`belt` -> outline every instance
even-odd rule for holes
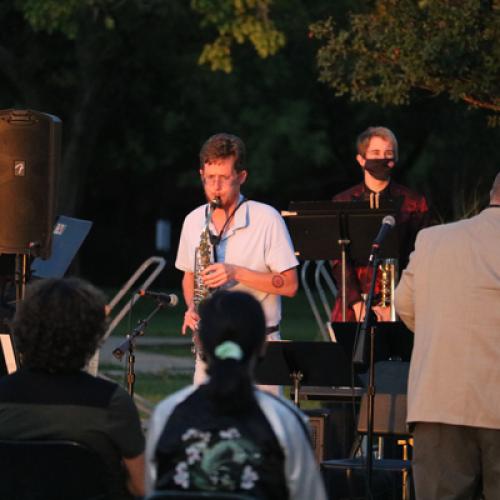
[[[279,331],[279,324],[277,325],[266,327],[266,335],[270,335],[271,334]]]

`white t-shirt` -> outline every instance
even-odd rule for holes
[[[241,204],[234,215],[233,225],[222,235],[221,240],[216,249],[217,261],[241,266],[257,272],[274,272],[279,273],[295,267],[298,263],[288,231],[281,215],[272,206],[249,200]],[[205,225],[207,205],[205,204],[192,211],[185,219],[182,230],[175,266],[183,272],[195,272],[195,253],[200,241],[200,236]],[[261,302],[265,314],[267,326],[273,326],[278,325],[281,319],[281,296],[256,290],[234,281],[224,285],[225,289],[244,291],[250,293]],[[218,234],[212,224],[210,228],[213,234]]]

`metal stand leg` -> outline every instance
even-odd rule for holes
[[[379,460],[383,459],[384,455],[384,439],[382,436],[378,436],[377,458]]]
[[[410,484],[408,472],[407,470],[403,470],[402,475],[402,500],[410,500]],[[403,460],[407,461],[409,459],[408,450],[409,445],[408,440],[400,440],[397,442],[403,446]]]
[[[337,241],[341,248],[341,291],[342,317],[342,321],[346,322],[347,312],[347,289],[346,276],[347,262],[346,247],[350,244],[350,240],[346,239],[342,239]]]
[[[27,281],[28,257],[26,254],[16,254],[15,259],[15,276],[16,298],[16,303],[24,299]]]
[[[135,364],[134,343],[132,339],[129,343],[129,347],[127,361],[127,387],[129,395],[133,398],[134,393],[135,375]]]
[[[294,399],[294,403],[299,409],[300,407],[300,385],[302,378],[303,380],[303,375],[301,371],[295,372],[295,371],[289,376],[291,377],[293,381]]]

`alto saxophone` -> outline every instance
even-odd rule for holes
[[[211,242],[209,225],[210,226],[214,210],[222,205],[219,196],[209,202],[205,220],[205,224],[200,236],[200,242],[195,252],[194,287],[193,302],[195,307],[195,311],[198,312],[201,302],[210,296],[214,290],[205,285],[202,276],[202,272],[210,265],[214,263],[214,255],[213,246]],[[198,327],[193,333],[193,353],[198,352],[202,357],[202,352],[198,334]]]

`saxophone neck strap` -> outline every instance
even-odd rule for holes
[[[219,245],[223,235],[232,219],[233,219],[235,214],[242,204],[248,201],[246,197],[242,197],[234,209],[226,220],[221,230],[218,235],[210,232],[210,240],[211,244],[215,247],[215,246]]]

